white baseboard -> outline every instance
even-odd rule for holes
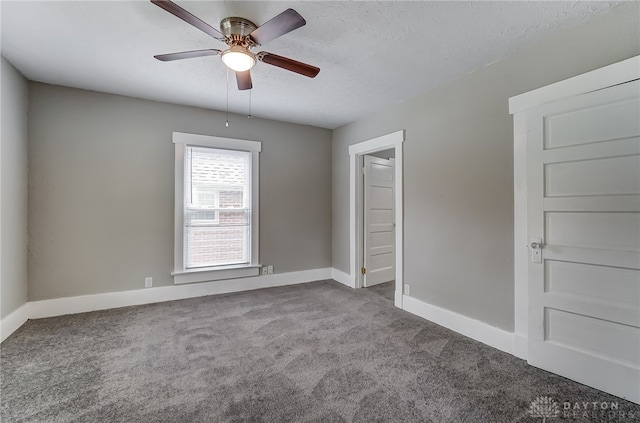
[[[41,318],[99,310],[183,299],[244,291],[309,282],[331,278],[331,268],[325,268],[303,271],[259,276],[199,283],[175,285],[118,292],[72,297],[32,302],[30,318]]]
[[[395,292],[394,290],[394,306],[398,308],[403,309],[403,298],[404,296],[402,291],[400,291],[396,290]]]
[[[30,303],[25,303],[17,309],[0,320],[0,343],[2,342],[19,328],[27,321],[29,316]]]
[[[339,270],[334,268],[332,268],[332,279],[333,279],[351,288],[355,288],[355,281],[350,275]]]
[[[452,330],[466,336],[513,355],[514,338],[514,334],[510,332],[491,326],[483,322],[427,303],[408,296],[404,295],[402,304],[404,310]]]
[[[212,295],[229,293],[296,284],[331,279],[332,275],[332,268],[323,268],[310,270],[286,273],[199,283],[159,287],[117,292],[70,297],[29,302],[1,320],[0,325],[1,342],[10,335],[29,319],[35,319],[107,309],[191,298]]]
[[[528,356],[528,340],[525,336],[515,333],[514,338],[513,355],[517,357],[522,359],[527,360]]]

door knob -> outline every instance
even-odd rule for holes
[[[542,239],[540,238],[533,238],[531,244],[530,243],[531,251],[530,249],[531,257],[531,262],[536,263],[542,263]]]

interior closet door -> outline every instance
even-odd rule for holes
[[[394,159],[384,159],[366,155],[364,159],[364,242],[364,286],[368,287],[395,279],[395,228]]]

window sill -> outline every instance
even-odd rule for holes
[[[261,265],[237,265],[235,266],[229,266],[210,268],[194,269],[190,270],[173,272],[172,275],[174,278],[174,284],[184,284],[200,282],[206,282],[218,280],[239,278],[246,277],[259,276]]]

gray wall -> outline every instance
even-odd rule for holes
[[[153,276],[154,286],[172,285],[173,255],[174,162],[173,131],[186,132],[262,141],[260,164],[260,262],[274,266],[275,273],[331,267],[331,131],[323,129],[231,115],[229,129],[224,126],[225,113],[30,82],[29,99],[29,226],[30,230],[29,279],[29,301],[144,288],[144,276]]]
[[[640,54],[639,3],[626,3],[569,31],[541,42],[527,50],[468,75],[450,84],[335,130],[333,136],[333,267],[349,273],[349,182],[348,145],[406,128],[406,139],[404,147],[405,282],[411,284],[411,295],[418,299],[485,322],[512,332],[514,325],[513,231],[513,178],[512,119],[508,112],[507,98]]]
[[[1,117],[0,174],[0,317],[1,319],[17,309],[27,301],[27,137],[27,115],[28,87],[26,79],[2,56],[0,69],[1,81],[0,97]]]

